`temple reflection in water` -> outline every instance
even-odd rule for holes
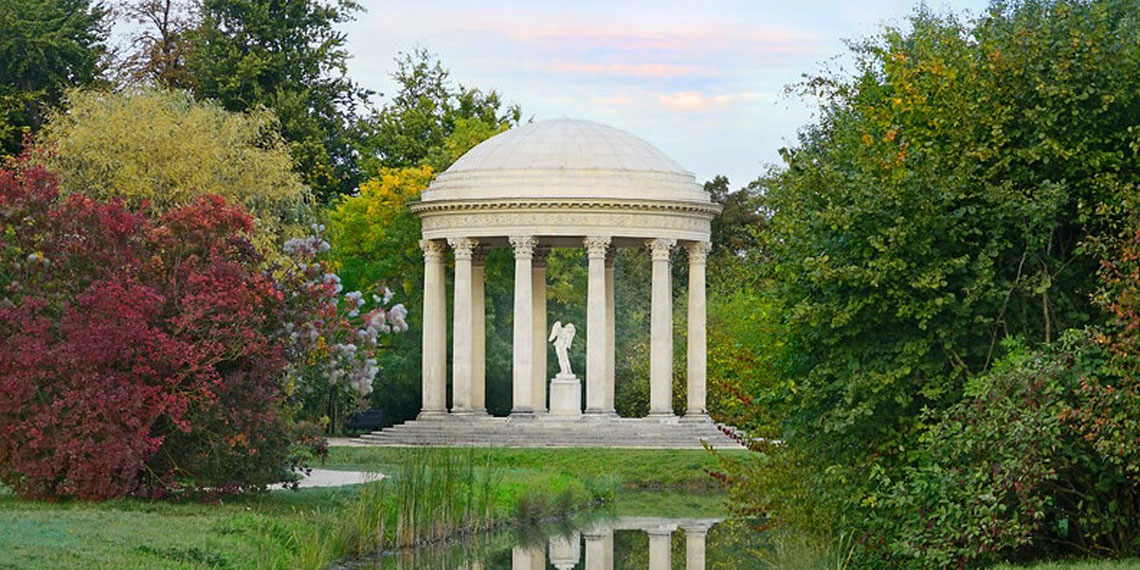
[[[587,570],[614,570],[614,531],[644,531],[648,536],[648,570],[669,570],[673,568],[671,544],[674,532],[683,532],[685,537],[685,570],[705,570],[705,542],[708,530],[721,519],[684,519],[649,517],[622,517],[618,519],[597,523],[586,529],[563,536],[551,536],[546,547],[517,545],[512,549],[511,570],[547,570],[548,564],[559,570],[570,570],[580,568]],[[479,564],[472,564],[467,567],[471,570],[483,570]],[[584,556],[584,566],[580,566]]]

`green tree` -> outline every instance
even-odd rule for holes
[[[382,167],[403,167],[429,164],[440,173],[469,148],[500,131],[504,125],[518,124],[522,110],[516,105],[504,105],[497,92],[452,85],[449,72],[434,55],[422,48],[409,53],[401,53],[396,59],[397,69],[392,75],[401,88],[388,104],[363,123],[360,147],[365,171],[372,175]]]
[[[99,76],[108,28],[107,11],[100,2],[88,0],[0,0],[0,157],[15,155],[21,148],[24,136],[39,129],[48,111],[59,106],[66,88],[90,84]]]
[[[775,282],[786,320],[787,374],[801,385],[793,437],[816,438],[837,450],[884,451],[917,426],[917,413],[922,407],[942,408],[958,399],[965,378],[989,369],[1002,338],[1016,334],[1040,343],[1054,340],[1060,331],[1099,319],[1087,296],[1094,289],[1095,259],[1080,248],[1084,236],[1099,234],[1140,179],[1136,150],[1140,112],[1140,8],[1130,1],[1026,1],[999,4],[973,25],[920,10],[905,29],[891,29],[855,48],[861,71],[854,79],[818,78],[808,86],[826,99],[821,121],[804,132],[798,146],[786,152],[787,169],[774,177],[764,201],[770,210]]]
[[[418,246],[421,232],[420,222],[407,208],[408,203],[417,199],[433,178],[472,147],[517,122],[518,110],[503,113],[498,95],[484,96],[478,90],[455,87],[446,79],[448,74],[438,61],[426,62],[430,56],[420,51],[419,72],[413,72],[411,55],[397,60],[401,89],[387,106],[367,121],[369,136],[360,145],[364,168],[370,175],[355,195],[339,197],[329,213],[329,239],[333,246],[332,254],[346,288],[365,290],[381,279],[409,309],[411,331],[392,340],[393,349],[383,354],[373,400],[394,421],[410,420],[419,410],[423,262]],[[486,261],[487,280],[488,372],[488,405],[492,412],[504,412],[509,406],[510,387],[499,381],[509,381],[510,346],[498,339],[509,338],[512,260],[501,251],[492,253]],[[447,112],[421,113],[416,101],[437,111],[436,104],[447,106]],[[399,140],[416,141],[404,149]]]
[[[193,90],[198,99],[217,99],[229,111],[249,111],[261,105],[273,111],[280,121],[281,134],[289,143],[297,171],[323,200],[351,192],[360,181],[352,141],[352,130],[358,106],[366,101],[368,93],[346,77],[345,35],[333,26],[350,20],[361,7],[352,0],[202,0],[201,7],[202,24],[189,51],[187,65],[193,77]]]
[[[1003,360],[1004,339],[1020,338],[1030,350],[1047,350],[1065,331],[1104,324],[1107,315],[1089,297],[1097,288],[1098,257],[1088,244],[1116,232],[1133,207],[1140,171],[1140,5],[1118,0],[1024,0],[998,3],[974,22],[920,10],[904,25],[853,46],[858,70],[854,77],[826,76],[809,79],[803,89],[823,101],[819,122],[804,129],[797,144],[783,152],[787,167],[764,180],[763,212],[771,213],[763,243],[774,308],[772,362],[782,382],[786,447],[769,447],[739,473],[748,512],[769,513],[819,528],[842,524],[859,536],[906,541],[904,529],[872,526],[873,519],[884,520],[884,481],[896,480],[938,449],[925,440],[951,429],[930,430],[962,402],[964,387]],[[905,524],[956,525],[932,518],[947,512],[938,507]],[[998,454],[977,459],[991,473],[1005,456]],[[866,566],[889,565],[882,560],[863,560]]]
[[[146,202],[152,210],[160,212],[191,203],[197,197],[214,194],[242,204],[257,217],[257,229],[264,241],[299,231],[295,228],[305,215],[310,193],[293,170],[287,147],[276,133],[276,121],[270,112],[232,113],[213,103],[197,103],[185,92],[146,90],[113,94],[95,91],[69,91],[69,111],[53,114],[29,155],[57,173],[62,193],[81,193],[102,201],[117,199],[134,208]]]

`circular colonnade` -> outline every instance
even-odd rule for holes
[[[486,415],[484,275],[482,261],[490,247],[511,247],[515,262],[514,285],[511,419],[567,409],[552,400],[548,410],[546,286],[545,257],[553,247],[585,248],[588,260],[585,414],[597,417],[614,417],[614,251],[622,247],[646,247],[652,255],[650,417],[672,419],[673,329],[671,265],[682,249],[689,263],[686,418],[706,421],[705,266],[709,249],[711,219],[720,211],[691,173],[642,139],[614,128],[582,120],[555,120],[526,124],[490,138],[466,153],[433,182],[411,209],[421,220],[425,268],[423,325],[422,408],[419,418]],[[445,271],[448,252],[454,257],[452,377],[452,406],[447,409],[447,299]]]

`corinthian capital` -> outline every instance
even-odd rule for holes
[[[708,242],[690,242],[685,245],[688,253],[690,264],[705,264],[709,253],[711,249],[711,244]]]
[[[448,238],[447,242],[453,250],[456,259],[472,259],[474,250],[478,244],[478,240],[467,238]]]
[[[419,241],[419,246],[424,253],[425,261],[439,262],[443,261],[444,255],[446,251],[446,246],[442,241],[424,239]]]
[[[664,260],[669,261],[672,250],[675,246],[677,240],[673,239],[658,238],[656,239],[647,240],[646,244],[650,250],[652,259],[655,261]]]
[[[598,259],[604,259],[612,239],[607,236],[589,236],[584,239],[584,244],[589,258]]]
[[[537,239],[532,236],[512,236],[508,238],[514,250],[516,259],[524,258],[533,258],[535,249],[537,245]]]

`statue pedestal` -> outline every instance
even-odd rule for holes
[[[582,413],[581,408],[582,391],[580,379],[572,374],[565,375],[560,373],[550,382],[550,415],[562,417],[580,417]]]

